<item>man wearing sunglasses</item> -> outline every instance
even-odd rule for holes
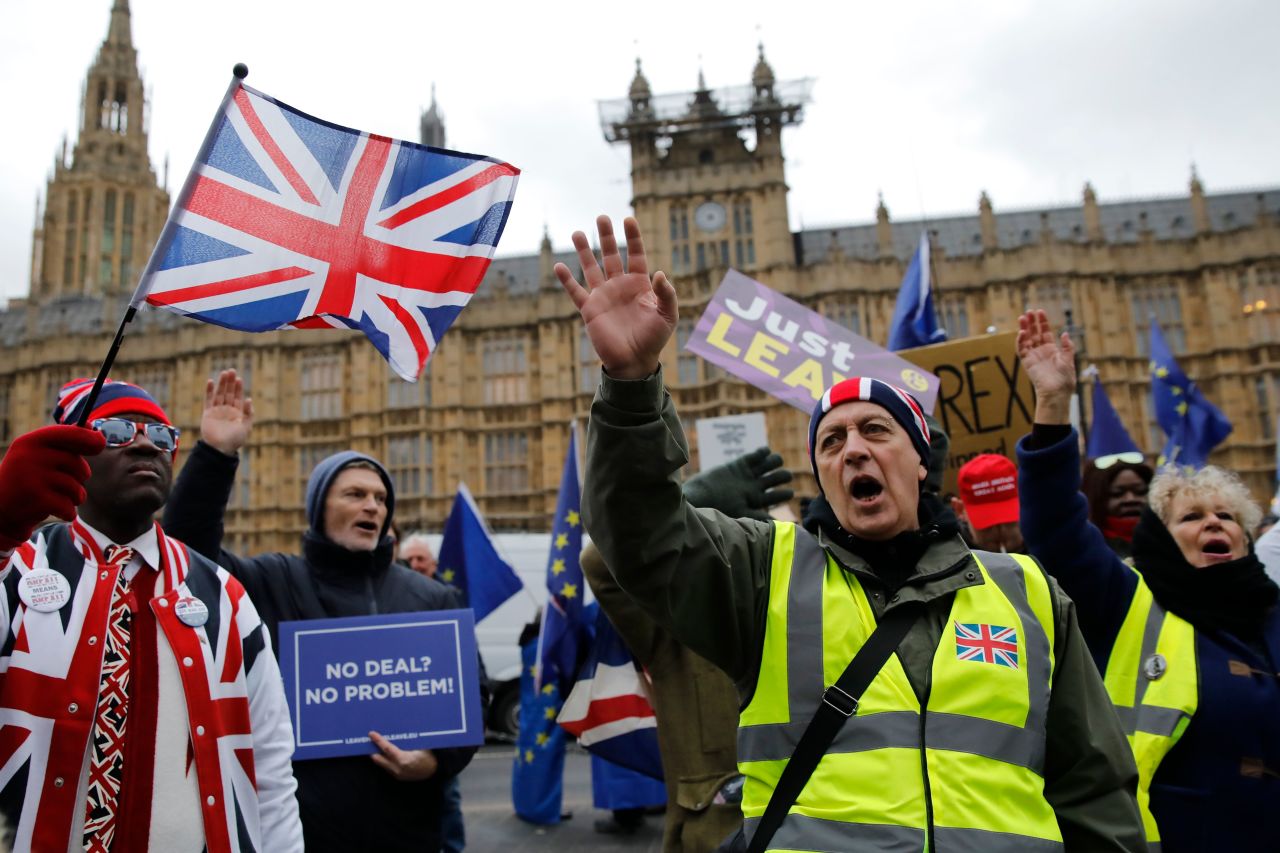
[[[305,495],[309,526],[303,537],[301,554],[268,553],[250,557],[222,551],[223,519],[238,465],[238,453],[247,443],[253,420],[253,407],[236,372],[228,369],[208,383],[200,433],[166,507],[165,524],[197,550],[217,560],[245,585],[274,637],[280,621],[452,609],[458,605],[454,589],[392,561],[394,541],[388,534],[395,510],[395,488],[385,469],[374,457],[348,450],[324,458],[310,474]],[[404,750],[375,731],[369,736],[380,751],[372,755],[298,761],[295,767],[305,844],[309,853],[364,851],[391,853],[441,850],[446,786],[470,761],[476,747]]]
[[[241,585],[223,569],[169,536],[152,518],[168,499],[179,434],[155,399],[136,385],[108,380],[88,417],[89,430],[75,425],[86,407],[92,380],[76,380],[62,387],[54,411],[55,424],[17,437],[0,463],[0,806],[16,830],[15,849],[107,851],[302,850],[302,836],[291,768],[292,734],[280,676],[262,620]],[[71,522],[40,526],[51,514]]]

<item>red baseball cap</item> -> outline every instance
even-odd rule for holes
[[[1008,458],[996,454],[980,454],[962,466],[957,473],[957,482],[961,501],[971,524],[976,529],[983,529],[999,524],[1016,522],[1020,519],[1017,485],[1017,468]]]

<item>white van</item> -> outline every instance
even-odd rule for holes
[[[519,685],[521,662],[518,640],[524,627],[536,618],[539,609],[547,599],[546,576],[552,536],[548,533],[495,533],[494,538],[499,555],[515,569],[525,586],[524,591],[512,597],[476,625],[477,643],[490,682],[491,702],[486,725],[495,735],[514,737],[518,727]],[[434,552],[438,555],[441,536],[428,534]],[[585,599],[588,603],[593,597],[588,586]],[[589,538],[584,536],[584,547]]]

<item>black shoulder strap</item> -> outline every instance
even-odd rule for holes
[[[747,849],[748,853],[763,853],[845,721],[855,713],[862,695],[922,612],[924,606],[917,602],[907,602],[887,612],[836,682],[825,691],[818,709],[807,727],[783,772]]]

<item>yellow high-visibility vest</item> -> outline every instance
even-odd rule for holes
[[[1054,612],[1048,580],[1031,558],[975,552],[974,571],[986,582],[959,589],[934,658],[923,708],[896,655],[890,657],[863,695],[854,715],[845,723],[771,841],[769,850],[1013,851],[1035,853],[1063,850],[1056,814],[1044,796],[1045,729],[1054,667]],[[824,552],[815,537],[791,523],[775,522],[768,614],[755,694],[741,713],[738,740],[739,768],[745,777],[742,805],[747,833],[753,833],[788,760],[829,686],[834,683],[877,625],[863,586]]]
[[[1184,619],[1163,609],[1155,600],[1147,584],[1139,576],[1134,596],[1108,660],[1104,682],[1132,748],[1139,773],[1138,801],[1148,841],[1154,851],[1160,840],[1158,828],[1150,809],[1150,786],[1160,763],[1182,736],[1197,708],[1199,686],[1194,627]]]

